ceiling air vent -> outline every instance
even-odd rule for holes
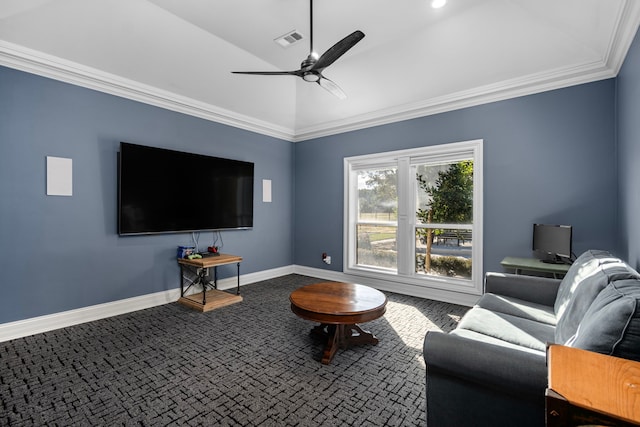
[[[296,30],[293,30],[273,40],[282,47],[288,47],[304,38],[304,36]]]

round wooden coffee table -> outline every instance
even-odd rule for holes
[[[327,339],[322,359],[322,364],[329,364],[338,348],[346,348],[350,345],[359,344],[377,344],[378,340],[374,335],[367,331],[362,330],[357,324],[377,319],[385,313],[387,300],[385,295],[380,291],[363,285],[337,282],[324,282],[301,287],[290,294],[291,309],[295,314],[304,319],[321,323],[310,331],[312,335],[318,335]]]

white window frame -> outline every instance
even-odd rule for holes
[[[416,286],[477,295],[481,295],[483,287],[483,140],[479,139],[418,148],[350,157],[344,158],[344,187],[343,272],[350,275],[361,276]],[[415,253],[416,205],[417,183],[415,177],[411,176],[412,166],[424,162],[458,160],[462,158],[473,159],[474,164],[473,183],[473,223],[471,227],[473,239],[472,252],[473,267],[471,280],[419,274],[415,272]],[[397,244],[398,260],[397,271],[356,264],[358,195],[357,171],[393,165],[398,167],[398,197]],[[445,228],[469,228],[468,225],[447,224]]]

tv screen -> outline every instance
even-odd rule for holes
[[[146,234],[252,228],[253,224],[253,203],[254,167],[253,163],[133,144],[121,141],[119,154],[118,209],[118,231],[120,235]]]
[[[544,256],[544,261],[561,261],[561,258],[565,258],[570,259],[572,252],[572,227],[567,225],[533,224],[533,251]]]

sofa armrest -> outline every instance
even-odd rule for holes
[[[423,353],[427,369],[427,377],[432,369],[441,373],[485,387],[507,393],[513,393],[537,396],[542,396],[547,386],[547,376],[546,355],[533,353],[444,333],[436,331],[431,331],[426,334],[423,349]]]
[[[548,306],[554,305],[561,280],[550,278],[502,273],[488,272],[485,276],[485,292],[512,297],[531,302]]]

